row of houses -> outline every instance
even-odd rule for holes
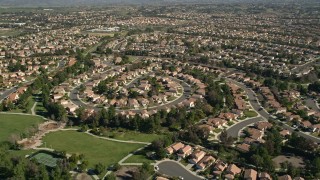
[[[194,166],[197,171],[201,171],[210,168],[211,172],[211,176],[218,177],[229,180],[232,180],[240,176],[247,180],[257,180],[255,179],[264,180],[273,180],[269,173],[265,172],[259,172],[254,169],[246,169],[233,163],[228,164],[220,159],[213,156],[207,153],[199,148],[196,148],[186,144],[180,142],[176,142],[165,149],[168,155],[175,155],[181,158],[188,158],[188,162],[194,165]],[[265,122],[256,124],[256,128],[263,129],[263,130],[268,129],[271,125]],[[278,176],[278,179],[284,180],[293,179],[289,175]],[[304,180],[300,177],[296,177],[295,180]],[[164,179],[162,177],[158,179]]]
[[[293,105],[291,111],[288,111],[287,108],[282,106],[276,99],[274,95],[271,91],[269,87],[262,86],[261,83],[258,82],[253,79],[246,77],[244,73],[238,73],[231,75],[231,77],[243,82],[244,83],[249,86],[259,90],[259,91],[263,96],[266,100],[266,105],[271,108],[273,109],[274,113],[289,122],[290,121],[294,121],[298,122],[298,126],[299,126],[308,131],[315,132],[320,132],[320,113],[313,110],[309,108],[305,105],[302,102],[301,96],[299,92],[294,90],[286,91],[285,91],[281,93],[280,94],[282,98],[286,98],[288,101],[293,103]],[[314,124],[309,121],[302,118],[297,114],[294,112],[298,111],[302,111],[301,110],[306,112],[306,116],[311,116],[316,119],[318,123]]]

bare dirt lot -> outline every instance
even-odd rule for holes
[[[286,161],[290,163],[292,163],[293,166],[298,168],[301,167],[305,167],[305,164],[302,158],[297,156],[288,156],[280,155],[273,159],[273,161],[274,161],[277,168],[280,168],[281,167],[280,164]]]

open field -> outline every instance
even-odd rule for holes
[[[138,132],[130,131],[106,131],[103,133],[105,137],[108,137],[121,140],[132,141],[150,142],[151,142],[154,140],[158,139],[162,137],[161,135],[153,134],[147,134]]]
[[[95,36],[107,36],[114,37],[114,33],[110,32],[84,32],[88,34],[88,35]]]
[[[3,36],[15,36],[20,34],[24,31],[12,29],[0,29],[0,37]]]
[[[21,157],[25,157],[27,155],[31,155],[36,152],[38,151],[36,150],[31,149],[29,150],[13,150],[9,151],[9,154],[16,157],[17,156]]]
[[[60,151],[65,151],[69,154],[75,153],[78,154],[84,154],[86,158],[89,162],[89,167],[92,167],[99,162],[107,166],[116,163],[127,155],[131,152],[136,150],[144,145],[138,144],[131,144],[115,142],[96,138],[81,132],[73,131],[59,131],[50,133],[43,138],[43,142],[45,142],[46,146]]]
[[[123,162],[126,163],[143,163],[145,162],[149,164],[151,163],[155,163],[155,161],[147,158],[145,155],[139,154],[135,154],[137,155],[134,155],[130,157],[125,161]]]
[[[0,142],[3,141],[7,140],[10,135],[13,134],[19,134],[24,133],[27,129],[28,128],[37,125],[42,122],[45,121],[40,117],[28,115],[20,115],[4,114],[0,114]]]

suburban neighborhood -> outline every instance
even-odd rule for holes
[[[251,2],[247,1],[231,2],[178,1],[148,2],[135,0],[115,3],[93,1],[72,3],[68,0],[59,5],[54,2],[26,2],[23,6],[15,1],[0,2],[0,179],[28,179],[127,180],[195,180],[199,179],[282,180],[320,179],[320,73],[319,2],[308,0],[304,2],[297,1]]]

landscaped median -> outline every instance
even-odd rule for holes
[[[249,118],[258,116],[258,115],[255,111],[251,110],[245,110],[244,113],[245,116]]]

